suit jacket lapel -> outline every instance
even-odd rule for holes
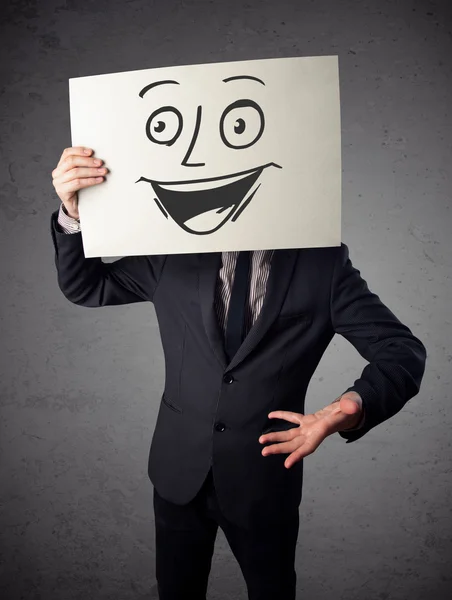
[[[292,278],[297,256],[297,249],[285,249],[283,250],[275,250],[272,258],[266,293],[261,311],[257,319],[236,354],[227,366],[227,370],[231,369],[235,367],[248,356],[261,340],[273,322],[279,314],[284,301]]]
[[[221,253],[205,253],[198,255],[199,265],[199,293],[202,316],[206,333],[213,351],[223,370],[229,370],[235,367],[248,356],[260,341],[278,315],[285,299],[295,266],[297,255],[297,249],[282,250],[275,250],[272,259],[266,293],[261,311],[258,317],[238,351],[229,364],[224,347],[224,335],[219,325],[215,308],[215,293],[218,274],[221,267]]]
[[[221,252],[214,253],[198,254],[199,266],[199,294],[202,316],[205,329],[209,342],[216,357],[223,369],[225,369],[228,362],[224,348],[224,337],[219,324],[215,308],[215,293],[218,274],[221,267]]]

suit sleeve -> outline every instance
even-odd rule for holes
[[[368,363],[361,375],[347,391],[356,391],[362,398],[365,417],[363,426],[355,431],[342,431],[338,434],[349,442],[357,441],[371,429],[393,416],[403,408],[407,401],[418,394],[425,369],[426,349],[422,343],[382,302],[378,296],[370,291],[366,282],[350,261],[348,247],[343,243],[338,250],[332,279],[330,305],[332,324],[335,332],[345,337]]]
[[[55,254],[55,262],[59,288],[67,299],[74,304],[85,307],[97,307],[126,304],[153,300],[165,263],[166,255],[125,257],[111,263],[104,263],[101,258],[85,258],[83,248],[81,233],[65,233],[58,223],[58,210],[51,214],[51,233]]]

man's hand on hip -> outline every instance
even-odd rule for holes
[[[264,434],[258,439],[261,444],[273,443],[266,447],[262,451],[263,456],[281,453],[289,455],[285,462],[285,467],[289,468],[306,456],[314,452],[324,439],[333,433],[355,427],[361,419],[362,411],[362,399],[358,393],[351,391],[343,394],[340,398],[313,414],[308,415],[287,411],[273,411],[267,417],[281,419],[297,424],[299,426],[288,430]]]

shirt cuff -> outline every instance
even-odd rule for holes
[[[81,232],[80,222],[79,220],[71,217],[66,213],[65,209],[63,204],[61,204],[59,212],[57,221],[64,233],[70,234],[77,233]]]

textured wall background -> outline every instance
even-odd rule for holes
[[[451,251],[452,14],[450,1],[407,0],[327,1],[275,0],[223,1],[19,0],[2,4],[1,39],[0,251],[1,311],[0,431],[1,549],[0,597],[6,600],[155,599],[152,487],[146,475],[147,457],[163,382],[161,345],[152,304],[85,310],[66,301],[57,287],[49,225],[50,213],[59,206],[51,182],[51,172],[70,139],[67,78],[168,65],[301,55],[340,55],[343,141],[343,238],[369,286],[426,343],[429,359],[421,392],[402,412],[352,445],[334,435],[306,460],[298,555],[299,598],[322,600],[442,600],[451,597],[452,520],[450,383],[452,370]],[[358,376],[365,363],[346,341],[338,337],[330,347],[310,387],[308,406],[314,410],[331,401]],[[220,534],[209,587],[212,599],[245,599],[245,587],[237,565]],[[92,111],[103,110],[92,97]]]

